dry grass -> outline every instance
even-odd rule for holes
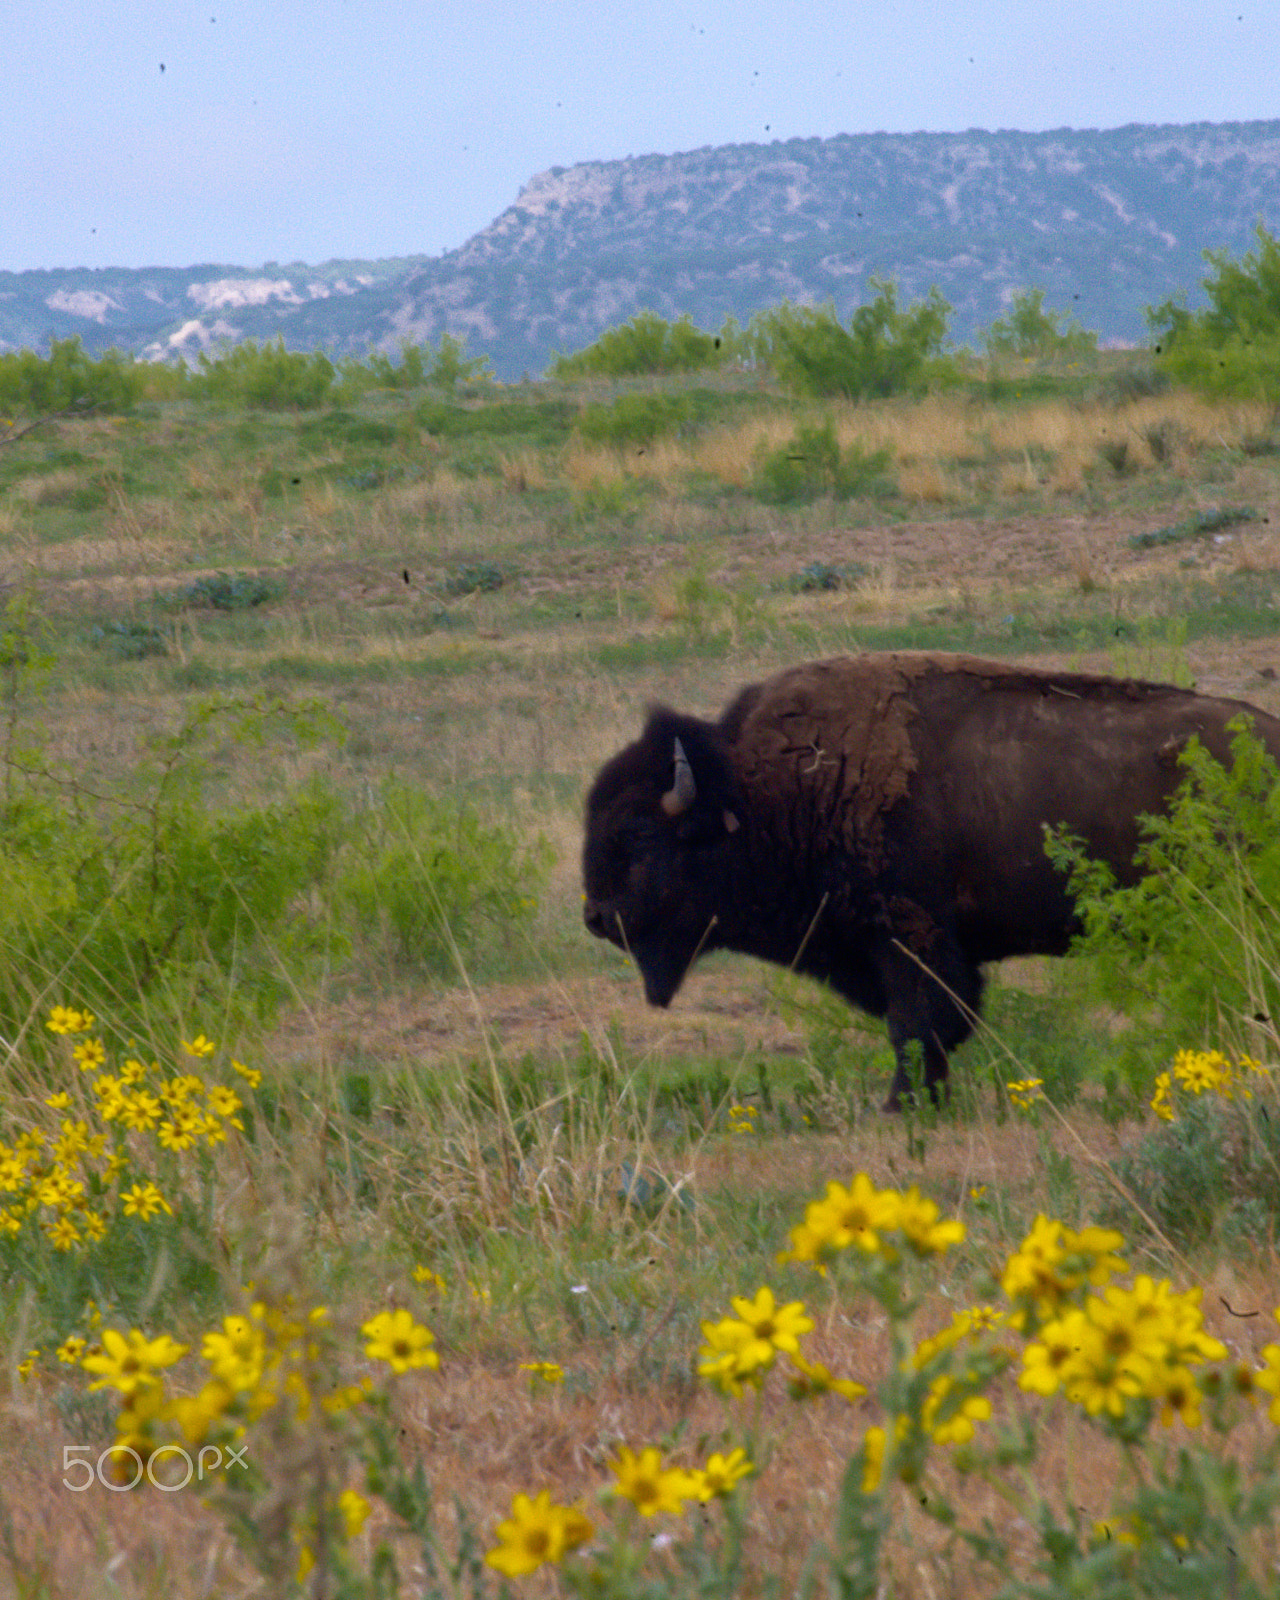
[[[426,477],[357,494],[324,480],[267,500],[257,459],[225,466],[212,450],[183,463],[173,497],[118,492],[97,525],[40,544],[32,528],[87,481],[87,471],[36,473],[0,504],[10,577],[29,555],[79,657],[42,712],[56,757],[95,771],[129,770],[139,735],[171,727],[196,696],[178,670],[199,667],[249,693],[278,656],[310,664],[321,696],[352,730],[347,748],[300,758],[287,778],[318,772],[332,786],[375,785],[391,770],[551,843],[558,861],[517,973],[453,986],[388,972],[360,988],[303,997],[259,1056],[331,1111],[346,1062],[435,1084],[488,1059],[574,1062],[584,1039],[651,1076],[705,1059],[749,1072],[758,1056],[785,1065],[811,1048],[763,967],[709,962],[668,1013],[644,1007],[631,969],[586,945],[579,923],[580,796],[602,758],[636,735],[652,699],[712,715],[737,688],[802,655],[849,648],[868,630],[942,614],[950,621],[1096,593],[1132,622],[1131,588],[1161,625],[1153,577],[1176,570],[1185,550],[1131,552],[1128,534],[1186,514],[1166,507],[1245,501],[1271,517],[1196,557],[1250,575],[1280,566],[1280,496],[1272,457],[1204,471],[1205,453],[1235,448],[1269,421],[1259,407],[1221,407],[1173,394],[1118,406],[992,406],[949,398],[797,412],[658,443],[641,456],[571,445],[562,453],[510,452],[477,479],[451,469],[433,442]],[[732,1223],[755,1208],[792,1207],[858,1167],[895,1186],[915,1182],[971,1224],[971,1270],[939,1276],[921,1311],[922,1332],[941,1325],[1047,1200],[1042,1148],[1026,1124],[980,1119],[930,1134],[922,1157],[909,1153],[901,1126],[862,1114],[837,1136],[712,1137],[684,1153],[698,1200],[690,1225],[649,1225],[618,1210],[610,1186],[617,1145],[577,1151],[559,1193],[604,1186],[593,1259],[640,1259],[636,1334],[569,1336],[546,1283],[580,1265],[572,1239],[553,1235],[534,1251],[492,1196],[483,1239],[498,1248],[492,1304],[441,1315],[443,1370],[403,1385],[399,1421],[445,1499],[455,1487],[487,1532],[516,1491],[594,1492],[619,1441],[642,1445],[682,1426],[686,1442],[741,1426],[733,1408],[684,1381],[697,1327],[662,1322],[673,1302],[696,1318],[723,1315],[727,1295],[783,1282],[771,1258],[781,1238],[748,1255]],[[193,1497],[72,1495],[58,1484],[67,1390],[11,1383],[0,1425],[5,1502],[32,1593],[72,1596],[262,1592]],[[828,1535],[840,1469],[875,1408],[832,1400],[798,1409],[777,1390],[762,1411],[774,1454],[750,1501],[750,1571],[793,1585],[816,1539]],[[691,471],[746,488],[760,453],[787,445],[801,415],[832,415],[841,445],[890,450],[905,505],[774,509],[733,495],[694,504],[681,490]],[[198,613],[180,619],[171,657],[118,665],[84,654],[85,620],[111,596],[133,601],[240,560],[280,570],[288,600],[248,620]],[[351,1321],[403,1291],[408,1252],[438,1245],[420,1218],[326,1201],[308,1212],[323,1262],[352,1248],[340,1309]],[[1223,1308],[1269,1311],[1280,1266],[1265,1246],[1255,1255],[1193,1262],[1213,1330],[1244,1353],[1270,1337],[1264,1317],[1241,1321]],[[1061,1501],[1102,1508],[1118,1464],[1081,1423],[1046,1428],[1038,1473]],[[886,1332],[870,1307],[803,1280],[820,1322],[816,1354],[859,1378],[883,1368]],[[938,1552],[936,1529],[905,1496],[892,1567],[901,1592],[965,1600],[988,1591]],[[1245,685],[1275,654],[1274,640],[1201,639],[1179,654],[1200,681],[1280,710],[1280,682]],[[412,1105],[406,1127],[368,1135],[372,1161],[435,1150],[442,1130],[425,1106]],[[623,529],[580,513],[577,498],[635,477],[655,487]],[[1096,1215],[1107,1192],[1097,1166],[1055,1125],[1048,1136],[1077,1172],[1080,1221]],[[496,594],[459,598],[446,590],[454,566],[499,557],[513,578]],[[254,1197],[264,1217],[297,1209],[285,1174],[315,1153],[285,1148]],[[815,559],[868,574],[829,595],[789,593],[788,581]],[[683,584],[698,571],[723,595],[704,604],[727,647],[701,649]],[[1085,1107],[1073,1121],[1093,1158],[1111,1157],[1132,1131],[1110,1129]],[[1068,641],[1021,652],[1051,665],[1115,668],[1114,651],[1081,652]],[[565,1390],[530,1394],[520,1360],[561,1359],[573,1379]],[[440,1160],[440,1202],[471,1206],[477,1172]],[[263,780],[252,751],[218,781],[235,797]],[[758,590],[765,627],[733,632],[733,603]],[[1008,1527],[1008,1510],[969,1481],[964,1504]],[[636,644],[636,665],[602,669],[600,645]],[[1098,463],[1105,440],[1126,441],[1128,474]],[[538,1279],[528,1322],[510,1282]],[[1026,1415],[1030,1401],[1006,1383],[1005,1414]],[[976,1209],[968,1189],[985,1182],[999,1206]],[[945,508],[987,496],[972,520]],[[538,510],[538,496],[559,492],[561,511]],[[633,1142],[661,1161],[662,1142]]]
[[[831,417],[841,449],[887,450],[898,465],[903,494],[926,503],[943,503],[958,492],[945,476],[950,463],[1022,456],[1022,467],[1002,471],[997,492],[1021,496],[1040,482],[1031,457],[1040,453],[1053,463],[1056,492],[1078,492],[1084,466],[1097,462],[1101,448],[1125,443],[1129,470],[1141,472],[1162,464],[1184,473],[1192,456],[1208,449],[1239,449],[1243,440],[1264,430],[1271,416],[1265,405],[1218,405],[1183,392],[1117,404],[1045,402],[1014,406],[943,396],[853,405],[837,402],[811,410],[814,417]],[[641,454],[572,446],[564,459],[567,480],[579,489],[594,481],[612,481],[624,473],[672,486],[693,471],[709,474],[738,489],[748,485],[759,456],[786,447],[796,431],[793,418],[776,415],[710,431],[691,441],[662,440]],[[1168,450],[1165,462],[1158,462],[1149,442],[1153,434]]]
[[[405,1449],[439,1491],[441,1535],[448,1549],[457,1538],[453,1498],[485,1538],[516,1495],[549,1485],[557,1499],[595,1504],[618,1448],[680,1436],[679,1461],[750,1438],[767,1442],[767,1465],[748,1493],[744,1595],[762,1594],[768,1579],[793,1592],[816,1545],[830,1539],[841,1474],[864,1429],[882,1420],[871,1397],[851,1404],[833,1395],[798,1407],[787,1399],[781,1373],[770,1376],[762,1406],[728,1401],[683,1378],[698,1339],[696,1325],[670,1316],[687,1302],[692,1260],[708,1253],[684,1232],[658,1223],[644,1236],[640,1282],[646,1316],[633,1330],[582,1337],[534,1342],[513,1283],[494,1284],[492,1298],[419,1313],[441,1330],[442,1369],[408,1376],[399,1385],[392,1415]],[[100,1595],[106,1574],[121,1596],[249,1595],[262,1589],[220,1522],[191,1495],[72,1493],[59,1484],[62,1445],[85,1441],[61,1415],[55,1388],[13,1383],[0,1425],[6,1468],[0,1501],[11,1522],[10,1576],[67,1600]],[[1028,1124],[985,1122],[934,1132],[920,1165],[907,1155],[900,1126],[873,1118],[856,1129],[856,1154],[845,1137],[712,1138],[690,1157],[698,1236],[714,1240],[721,1212],[780,1194],[819,1194],[827,1178],[865,1169],[878,1185],[917,1181],[971,1225],[966,1256],[994,1272],[1041,1199],[1045,1148]],[[1057,1507],[1103,1518],[1127,1475],[1122,1453],[1061,1401],[1050,1410],[1007,1377],[997,1386],[995,1425],[1027,1418],[1039,1426],[1035,1481]],[[886,1324],[872,1303],[846,1296],[816,1278],[788,1286],[768,1257],[736,1260],[695,1313],[712,1321],[727,1312],[730,1293],[752,1293],[762,1280],[803,1297],[818,1326],[806,1344],[810,1356],[872,1385],[890,1358]],[[945,1546],[943,1534],[907,1487],[897,1492],[886,1576],[904,1591],[973,1600],[990,1592],[991,1577]],[[1275,1327],[1251,1312],[1271,1305],[1279,1262],[1266,1255],[1249,1264],[1201,1263],[1207,1324],[1239,1357],[1254,1360]],[[955,1477],[943,1464],[937,1478],[973,1526],[989,1516],[1025,1559],[1032,1558],[1034,1537],[992,1485]],[[1081,1151],[1103,1159],[1113,1152],[1117,1133],[1085,1111],[1048,1131],[1051,1144],[1078,1162],[1086,1186],[1098,1180]],[[941,1269],[917,1316],[917,1337],[936,1332],[975,1291],[970,1275]],[[568,1377],[564,1387],[532,1389],[518,1363],[546,1359],[560,1361]],[[1238,1430],[1232,1445],[1247,1460],[1274,1430],[1260,1413]],[[540,1249],[535,1271],[542,1280],[567,1269],[554,1233]],[[981,1183],[1000,1195],[1003,1221],[975,1211],[968,1190]],[[405,1295],[403,1279],[374,1277],[362,1306]],[[442,1130],[425,1124],[410,1133],[432,1150]],[[265,1193],[257,1200],[264,1219],[283,1198]],[[572,1160],[598,1163],[601,1151],[583,1148]],[[1081,1207],[1087,1217],[1102,1191],[1093,1187]],[[433,1166],[442,1191],[454,1178]],[[1177,1426],[1167,1441],[1176,1448],[1186,1436]],[[363,1310],[342,1313],[353,1328]]]

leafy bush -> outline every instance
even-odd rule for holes
[[[128,411],[143,393],[144,375],[129,356],[110,350],[96,360],[84,353],[79,337],[51,341],[49,357],[43,358],[28,350],[0,354],[0,412],[49,414],[72,410],[119,412]]]
[[[522,439],[534,445],[553,447],[568,437],[573,424],[573,411],[567,403],[558,401],[499,401],[471,407],[429,398],[418,404],[413,414],[417,425],[434,436],[461,439]]]
[[[1172,379],[1211,394],[1245,397],[1280,403],[1280,241],[1259,224],[1256,230],[1258,249],[1235,262],[1226,250],[1204,252],[1213,271],[1202,281],[1211,304],[1195,314],[1173,298],[1147,310],[1160,366]]]
[[[92,626],[89,636],[93,644],[120,660],[138,660],[155,655],[168,654],[168,635],[154,624],[132,619],[114,619]]]
[[[557,354],[549,367],[550,376],[564,380],[587,377],[617,377],[694,372],[722,366],[739,355],[739,339],[735,325],[728,321],[718,336],[699,330],[686,313],[672,324],[652,311],[642,310],[626,323],[606,331],[596,341],[571,355]]]
[[[784,304],[753,316],[746,338],[755,359],[771,367],[780,380],[802,393],[820,397],[870,398],[924,390],[932,381],[957,379],[954,363],[942,358],[950,307],[935,286],[926,298],[905,309],[898,308],[896,284],[872,277],[875,299],[855,310],[847,330],[841,324],[832,305],[820,308]]]
[[[461,596],[478,592],[494,592],[502,588],[506,580],[506,575],[500,565],[490,561],[481,561],[462,566],[449,575],[446,581],[446,592],[452,595]]]
[[[1118,886],[1110,866],[1089,858],[1080,842],[1059,834],[1049,839],[1050,858],[1069,873],[1084,931],[1075,948],[1094,958],[1093,977],[1103,998],[1134,1023],[1122,1039],[1134,1085],[1150,1083],[1152,1059],[1168,1059],[1188,1038],[1217,1037],[1243,1050],[1251,1045],[1246,1019],[1280,1019],[1280,776],[1273,758],[1242,717],[1233,723],[1232,762],[1224,768],[1195,739],[1180,758],[1187,771],[1167,814],[1143,819],[1144,840],[1136,857],[1142,876],[1130,886]]]
[[[868,453],[856,442],[841,451],[831,420],[816,425],[801,425],[789,444],[762,455],[756,464],[753,488],[758,498],[773,505],[806,504],[829,493],[837,500],[882,492],[893,487],[889,476],[890,456],[887,448]]]
[[[1044,309],[1044,291],[1038,288],[1014,292],[1006,316],[995,320],[984,338],[988,353],[993,356],[1011,356],[1025,359],[1054,357],[1078,359],[1097,351],[1097,335],[1084,329],[1074,318],[1064,319],[1064,314]]]
[[[836,566],[819,559],[809,563],[790,579],[788,587],[795,593],[828,592],[851,586],[867,577],[869,569],[864,563],[854,563],[844,566]]]
[[[379,420],[357,416],[345,410],[336,409],[321,416],[303,420],[298,427],[299,443],[311,445],[321,442],[351,445],[365,445],[390,446],[396,442],[396,429],[390,424]]]
[[[281,583],[258,573],[231,573],[219,572],[201,577],[168,597],[177,606],[233,611],[249,609],[278,600],[283,592]]]
[[[622,395],[611,404],[588,404],[579,414],[577,424],[579,434],[588,443],[622,448],[648,445],[661,435],[674,432],[687,425],[692,419],[692,406],[686,397],[658,395]]]
[[[340,915],[398,968],[456,977],[459,965],[480,955],[489,940],[534,913],[546,866],[544,851],[525,847],[510,831],[484,823],[468,808],[436,800],[392,778],[383,785],[378,806],[357,819],[340,865],[332,896]]]
[[[282,335],[260,346],[251,338],[211,358],[202,351],[198,359],[198,371],[190,378],[192,396],[227,406],[254,406],[266,409],[312,409],[325,402],[336,376],[334,365],[319,349],[311,354],[286,349]]]
[[[1216,1233],[1254,1241],[1274,1231],[1280,1219],[1280,1112],[1274,1071],[1245,1056],[1233,1065],[1221,1052],[1179,1050],[1170,1069],[1156,1077],[1156,1093],[1150,1103],[1159,1120],[1138,1146],[1115,1164],[1128,1192],[1141,1196],[1144,1213],[1169,1240],[1183,1247],[1203,1244]]]
[[[337,799],[323,784],[312,784],[273,806],[246,805],[213,815],[201,800],[201,741],[216,723],[241,737],[259,737],[270,720],[301,729],[306,718],[261,701],[201,707],[176,734],[152,743],[138,762],[132,794],[106,794],[45,764],[16,766],[14,752],[6,752],[8,789],[0,816],[0,945],[4,953],[0,1014],[8,1028],[26,1014],[31,996],[57,975],[93,1001],[168,992],[189,1003],[213,995],[269,1010],[324,939],[324,930],[296,914],[300,895],[322,882],[341,813]]]

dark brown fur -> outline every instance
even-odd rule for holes
[[[698,953],[723,946],[808,972],[886,1023],[899,1061],[888,1104],[906,1092],[913,1044],[920,1050],[930,1092],[944,1090],[948,1053],[970,1034],[981,1000],[983,963],[1015,955],[1064,953],[1075,928],[1065,881],[1045,858],[1044,828],[1064,822],[1124,879],[1132,877],[1141,815],[1163,810],[1181,775],[1177,757],[1194,735],[1220,760],[1229,757],[1228,721],[1244,712],[1273,755],[1280,756],[1280,722],[1251,706],[1158,684],[1028,669],[962,656],[903,653],[842,658],[803,665],[741,692],[716,723],[655,709],[641,737],[603,766],[587,798],[584,867],[586,926],[633,953],[652,1004],[668,1005]],[[697,799],[673,816],[670,810],[677,738],[693,773]]]

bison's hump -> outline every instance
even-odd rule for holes
[[[911,736],[913,679],[937,667],[925,656],[866,655],[815,662],[784,672],[761,685],[744,708],[737,740],[738,757],[745,782],[782,796],[803,795],[814,819],[842,835],[847,846],[875,856],[880,846],[883,815],[906,794],[917,762]]]

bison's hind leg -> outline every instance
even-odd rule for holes
[[[970,960],[953,940],[935,936],[930,942],[927,960],[895,939],[885,952],[881,968],[887,1003],[886,1019],[897,1067],[884,1107],[885,1111],[900,1111],[903,1099],[913,1095],[922,1081],[933,1104],[943,1103],[948,1096],[949,1054],[971,1035],[981,1004],[983,984],[982,970]]]

